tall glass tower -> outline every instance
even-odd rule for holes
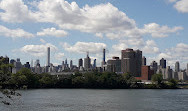
[[[48,47],[47,50],[47,66],[50,66],[50,47]]]

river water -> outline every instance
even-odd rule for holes
[[[188,90],[184,89],[172,90],[165,89],[165,90],[140,89],[114,89],[110,90],[92,89],[38,89],[36,90],[30,90],[18,91],[23,95],[20,97],[16,97],[11,101],[13,105],[7,106],[0,103],[0,111],[188,111]]]

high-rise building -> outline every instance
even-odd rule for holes
[[[107,63],[107,71],[110,72],[121,72],[121,59],[118,58],[120,57],[112,57],[112,59],[108,60]]]
[[[166,68],[166,61],[163,57],[160,61],[160,65],[162,68]]]
[[[70,60],[70,67],[71,71],[73,67],[73,62],[74,61]]]
[[[79,68],[83,67],[83,61],[81,57],[78,62],[78,68],[81,69]]]
[[[48,47],[47,50],[47,66],[50,66],[50,47]]]
[[[169,65],[167,68],[166,66],[165,74],[163,75],[164,79],[172,79],[172,70]]]
[[[67,64],[67,59],[66,57],[65,64],[66,66]]]
[[[179,72],[180,71],[180,67],[179,62],[178,60],[175,64],[175,72]]]
[[[134,76],[136,77],[140,77],[141,75],[142,58],[142,51],[138,50],[128,49],[124,50],[122,50],[121,53],[122,53],[121,57],[122,55],[121,60],[121,72],[126,73],[130,73]]]
[[[31,60],[31,66],[29,67],[33,67],[33,60]]]
[[[87,56],[88,57],[84,58],[84,66],[85,70],[89,70],[91,67],[91,60],[89,56],[89,52],[87,52]]]
[[[96,59],[94,59],[93,66],[93,68],[96,68]]]
[[[142,72],[141,77],[136,77],[136,79],[141,80],[151,80],[151,78],[154,73],[154,71],[150,69],[150,66],[145,66],[147,65],[143,66],[142,67]]]
[[[16,62],[14,62],[14,68],[12,69],[12,73],[17,73],[22,67],[22,65],[19,58],[18,58]]]
[[[26,62],[26,64],[24,64],[24,67],[30,69],[30,65],[29,62]]]
[[[14,65],[13,64],[15,63],[13,62],[17,62],[13,59],[10,60],[10,64]]]
[[[151,65],[150,66],[152,71],[153,69],[155,74],[156,73],[158,68],[158,65],[156,61],[152,61]]]
[[[106,51],[107,50],[103,49],[103,57],[101,65],[103,68],[103,65],[107,64],[106,63],[105,59],[106,55]]]
[[[35,66],[41,65],[40,64],[40,60],[38,58],[35,62]]]
[[[144,55],[142,58],[142,66],[146,66],[146,59]]]

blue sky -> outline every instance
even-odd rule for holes
[[[113,56],[120,56],[120,50],[128,48],[139,49],[143,51],[143,56],[147,56],[147,62],[149,65],[151,61],[155,60],[158,62],[163,56],[168,62],[167,63],[173,68],[176,61],[180,61],[181,68],[184,68],[188,62],[188,5],[188,0],[107,0],[50,0],[0,0],[0,55],[4,56],[6,55],[12,59],[21,58],[22,63],[33,60],[40,59],[42,65],[46,65],[46,47],[51,47],[51,62],[56,65],[67,58],[73,60],[73,64],[77,65],[77,59],[86,57],[86,52],[89,51],[92,59],[97,59],[97,64],[100,65],[102,58],[102,49],[107,48],[107,58],[111,58]]]

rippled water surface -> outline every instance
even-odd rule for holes
[[[188,111],[188,90],[181,89],[175,90],[162,90],[134,89],[111,90],[84,89],[39,89],[35,90],[29,90],[19,91],[22,95],[21,97],[17,97],[12,101],[12,105],[8,106],[4,105],[0,102],[0,111]]]

